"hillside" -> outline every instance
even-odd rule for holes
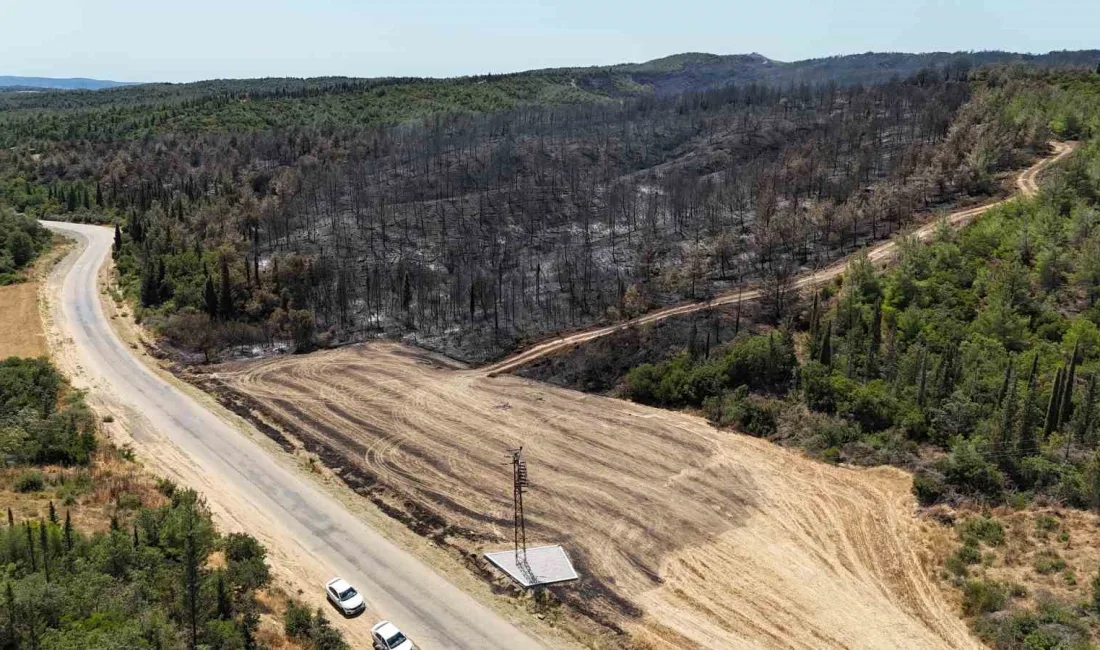
[[[826,264],[860,244],[892,235],[916,213],[939,210],[998,194],[997,175],[1044,147],[1051,126],[1035,117],[990,123],[982,87],[1008,83],[1047,65],[1091,70],[1100,52],[1078,52],[1029,57],[1004,53],[852,56],[796,63],[775,62],[759,55],[686,54],[641,64],[454,79],[271,79],[152,85],[81,93],[0,96],[0,200],[30,214],[121,223],[117,260],[124,284],[149,325],[201,359],[226,348],[308,348],[380,335],[400,337],[471,362],[493,359],[529,340],[598,322],[612,322],[663,305],[704,297],[748,280],[772,283],[771,318],[781,319],[788,281],[800,269]],[[971,64],[1025,60],[1028,69],[970,69]],[[189,319],[214,317],[220,327],[195,328]],[[838,85],[877,75],[890,78],[877,84]],[[792,84],[810,78],[837,83]]]
[[[1042,68],[1095,68],[1100,61],[1100,49],[1031,55],[1006,52],[867,53],[788,62],[775,61],[759,54],[720,55],[687,52],[645,62],[583,68],[563,68],[440,79],[422,78],[353,78],[349,77],[220,79],[181,84],[154,83],[137,85],[81,79],[65,80],[0,77],[0,86],[108,89],[93,93],[0,93],[0,144],[9,133],[53,139],[60,137],[56,130],[28,129],[39,110],[79,111],[99,108],[128,109],[114,116],[109,134],[134,138],[146,132],[245,130],[294,127],[318,122],[368,126],[390,124],[438,112],[478,112],[530,105],[572,104],[651,95],[663,96],[752,84],[781,87],[805,84],[877,84],[931,70],[959,78],[969,70],[989,65],[1018,65]],[[61,117],[54,115],[49,122],[56,127]]]

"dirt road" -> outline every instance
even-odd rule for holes
[[[728,292],[710,300],[684,304],[656,310],[639,317],[616,324],[576,333],[541,343],[483,368],[490,376],[514,371],[538,359],[626,328],[642,325],[673,317],[760,298],[762,293],[756,288],[747,287],[739,290]],[[1027,197],[1038,193],[1037,179],[1042,170],[1071,153],[1077,142],[1051,142],[1054,154],[1020,173],[1016,183],[1018,191]],[[803,290],[823,286],[843,273],[847,267],[848,259],[842,259],[825,268],[803,276],[794,282],[794,289]],[[945,218],[951,227],[960,228],[986,212],[1010,199],[1005,199],[952,213]],[[876,264],[886,262],[896,254],[897,246],[895,239],[874,246],[866,251],[869,260]],[[923,241],[930,239],[938,226],[939,220],[923,224],[910,234]]]
[[[301,584],[316,586],[304,595],[315,599],[330,576],[343,575],[363,590],[370,612],[344,625],[355,647],[366,647],[367,632],[376,615],[391,619],[423,647],[527,649],[540,644],[351,514],[344,505],[283,464],[278,463],[256,443],[145,366],[120,339],[106,317],[97,284],[98,271],[111,252],[112,231],[106,228],[64,223],[46,223],[51,229],[75,238],[82,244],[51,274],[51,288],[61,296],[53,308],[51,328],[64,349],[54,354],[78,387],[89,389],[92,403],[111,412],[119,421],[110,427],[132,434],[135,447],[146,452],[153,467],[209,495],[215,514],[230,527],[246,530],[266,542],[279,565],[291,567],[305,576]]]

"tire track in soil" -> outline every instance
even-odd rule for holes
[[[824,465],[762,441],[715,429],[699,418],[547,386],[512,376],[490,378],[478,371],[425,365],[400,344],[376,343],[303,356],[219,367],[218,378],[229,390],[259,402],[276,392],[305,416],[280,409],[280,424],[295,436],[327,447],[326,464],[347,469],[367,446],[365,469],[378,479],[372,493],[407,521],[432,517],[424,532],[468,555],[509,546],[510,479],[505,450],[523,443],[531,466],[531,543],[565,543],[586,577],[578,587],[554,587],[553,594],[607,626],[626,630],[634,642],[668,647],[673,637],[704,647],[976,647],[965,626],[942,595],[919,553],[923,538],[906,474],[893,470],[854,470]],[[332,426],[355,443],[342,443],[323,428]],[[380,378],[387,390],[374,390],[370,381]]]

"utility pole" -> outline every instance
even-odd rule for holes
[[[533,580],[532,572],[528,563],[526,542],[525,521],[523,502],[523,495],[529,485],[527,466],[523,456],[523,448],[512,450],[513,486],[514,512],[514,547],[516,567]]]

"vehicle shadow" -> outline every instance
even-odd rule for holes
[[[342,608],[332,603],[330,599],[325,599],[331,609],[337,612],[341,616],[346,619],[353,619],[362,616],[365,612],[365,606],[364,608],[352,613],[348,613]]]

